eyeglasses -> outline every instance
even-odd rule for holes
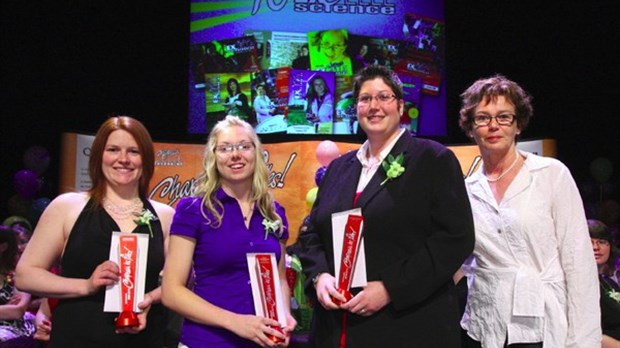
[[[228,144],[216,146],[216,152],[219,154],[223,155],[227,155],[232,154],[235,150],[242,153],[246,153],[250,151],[254,148],[254,144],[249,142],[240,142],[242,143],[234,144]]]
[[[357,100],[359,104],[366,105],[370,104],[371,103],[373,99],[377,101],[381,104],[387,104],[391,102],[393,100],[397,97],[393,94],[378,94],[380,95],[373,96],[369,95],[365,95],[359,96]]]
[[[611,243],[607,240],[603,239],[597,239],[591,238],[591,241],[592,245],[603,246],[609,246],[610,244]]]
[[[332,49],[335,50],[340,50],[344,48],[346,46],[342,44],[336,44],[332,45],[326,44],[321,44],[320,47],[321,49],[326,50]]]
[[[495,119],[498,125],[508,126],[513,124],[515,118],[514,114],[505,113],[494,116],[486,115],[474,115],[473,120],[474,125],[479,126],[486,126],[490,124],[492,119]]]

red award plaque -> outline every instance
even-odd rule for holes
[[[348,215],[347,222],[345,226],[340,263],[340,267],[338,281],[338,290],[346,299],[348,302],[353,296],[350,291],[351,284],[362,237],[362,227],[363,217],[360,215]],[[332,298],[333,302],[338,305],[342,305],[344,303],[337,299]]]
[[[263,311],[266,317],[278,321],[278,316],[274,275],[275,268],[271,261],[271,254],[256,254],[256,267],[257,277],[260,289],[260,294]],[[285,342],[281,338],[270,335],[267,335],[272,342],[277,343]],[[271,327],[281,332],[283,331],[280,327]]]
[[[121,277],[120,285],[121,297],[121,303],[122,311],[116,319],[115,324],[117,328],[122,328],[139,326],[139,321],[137,315],[134,311],[135,293],[135,287],[137,256],[137,236],[133,235],[123,235],[119,237],[119,262]]]

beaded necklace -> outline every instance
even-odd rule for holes
[[[102,204],[108,213],[113,217],[119,219],[125,219],[131,217],[135,217],[142,209],[143,204],[140,198],[136,198],[130,203],[126,205],[118,205],[111,202],[106,198],[102,199]]]
[[[504,171],[501,174],[495,178],[490,178],[485,174],[487,173],[483,173],[486,178],[488,182],[496,182],[500,180],[502,178],[514,168],[518,161],[520,156],[519,155],[517,151],[516,153],[516,157],[512,164]]]

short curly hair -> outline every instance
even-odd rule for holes
[[[517,126],[520,130],[524,130],[527,126],[533,114],[532,96],[515,82],[500,74],[477,80],[464,91],[461,95],[461,108],[459,112],[459,126],[465,133],[469,133],[473,128],[473,118],[476,107],[482,102],[486,103],[496,101],[499,96],[505,97],[508,102],[512,103],[515,107],[515,113]]]

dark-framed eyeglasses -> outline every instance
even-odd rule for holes
[[[515,114],[504,113],[495,116],[485,115],[477,115],[473,116],[473,124],[476,126],[486,126],[490,124],[492,119],[495,119],[498,125],[508,126],[513,124],[516,118]]]
[[[241,153],[246,153],[254,149],[254,144],[250,142],[240,142],[242,143],[234,144],[225,144],[216,146],[215,150],[218,154],[225,155],[232,154],[235,150]]]
[[[594,247],[594,245],[599,246],[610,246],[610,242],[607,240],[603,239],[591,238],[591,242]]]
[[[373,99],[377,101],[382,104],[387,104],[391,102],[393,100],[397,97],[393,94],[382,93],[375,96],[367,95],[363,95],[359,96],[357,100],[359,104],[366,105],[370,104],[371,103]]]

